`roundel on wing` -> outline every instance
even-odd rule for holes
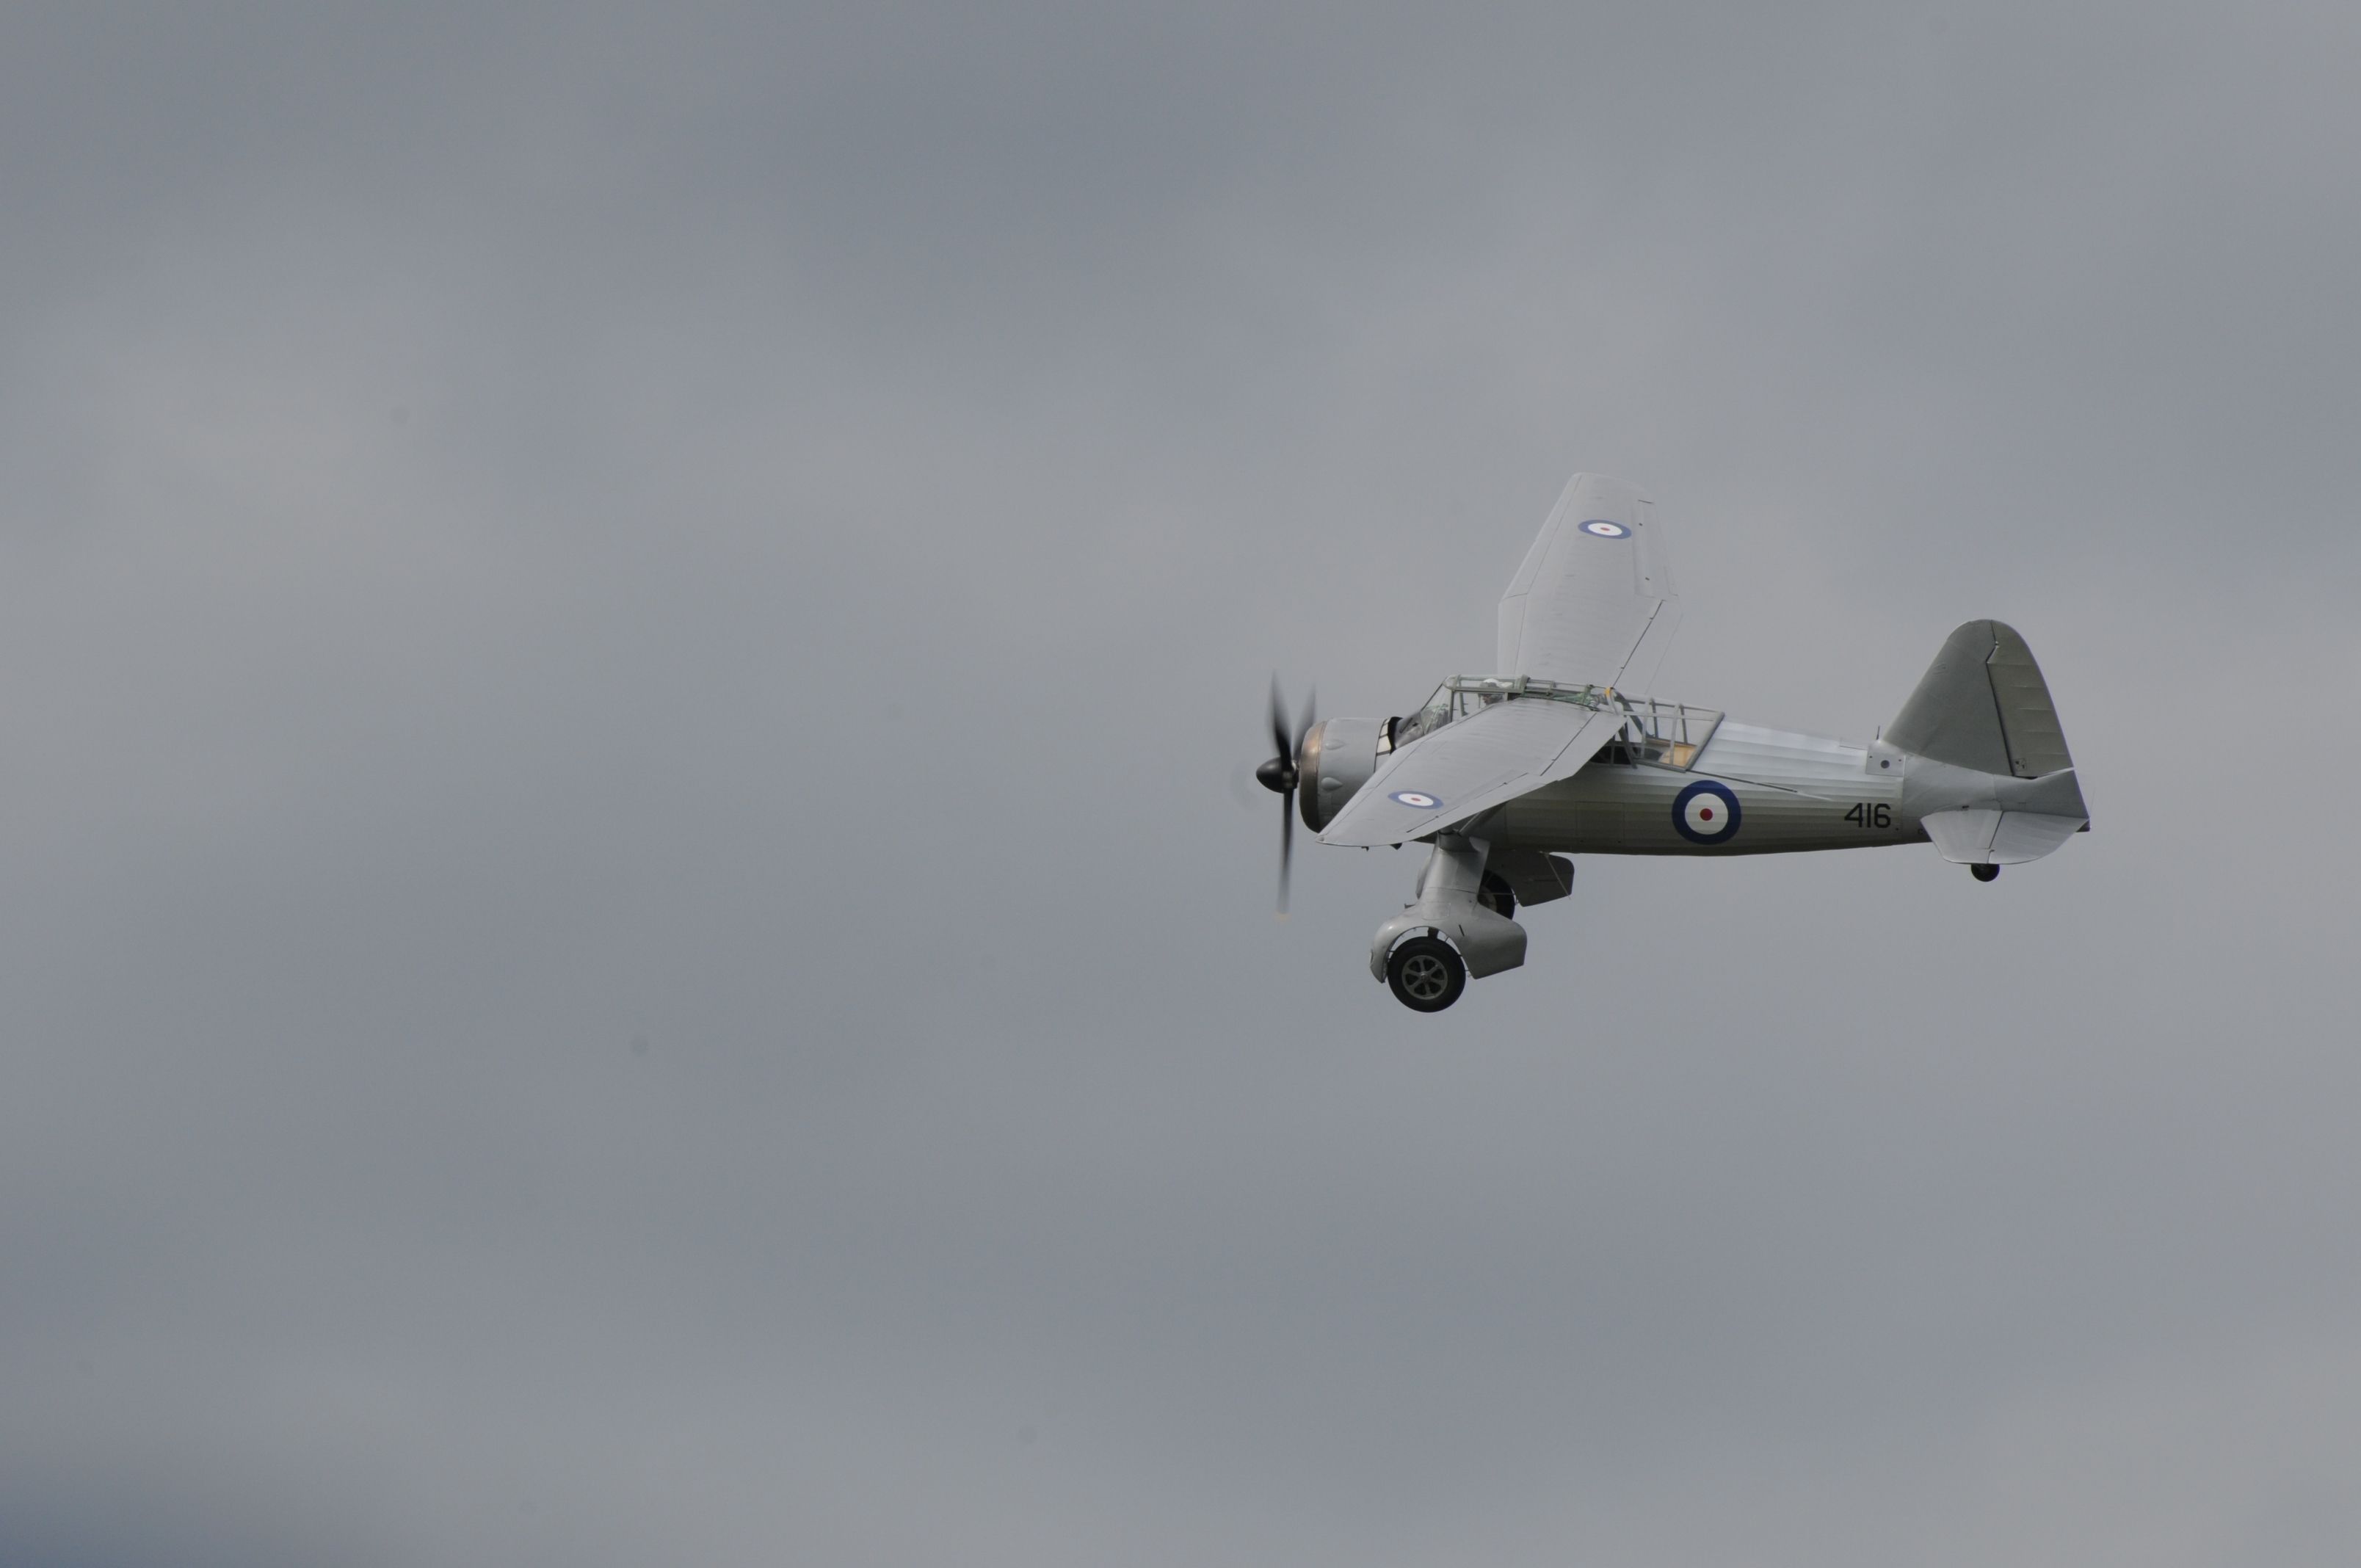
[[[1431,809],[1438,807],[1441,803],[1436,797],[1421,792],[1410,791],[1394,792],[1389,798],[1403,805],[1421,809]]]
[[[1580,525],[1582,532],[1596,537],[1609,539],[1621,539],[1630,537],[1631,530],[1622,524],[1606,520],[1589,520]]]
[[[1691,842],[1707,845],[1726,843],[1736,836],[1742,816],[1735,793],[1719,782],[1700,780],[1690,784],[1680,792],[1673,805],[1673,821],[1677,831]]]

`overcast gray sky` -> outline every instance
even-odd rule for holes
[[[2361,1551],[2361,1062],[2353,1021],[2361,394],[2361,25],[2350,5],[773,7],[739,4],[18,4],[0,21],[0,1561],[11,1564],[1840,1564],[2349,1563]],[[1727,861],[1587,861],[1573,900],[1531,912],[1532,961],[1429,1019],[1367,977],[1368,935],[1409,895],[1414,856],[1311,849],[1274,923],[1275,808],[1238,794],[1272,668],[1333,712],[1391,714],[1490,653],[1494,603],[1567,475],[1584,468],[1647,484],[1675,532],[1687,618],[1658,695],[1866,740],[1960,620],[2007,619],[2046,665],[2097,820],[2055,858],[1981,887],[1927,849]]]

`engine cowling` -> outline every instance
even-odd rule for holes
[[[1299,812],[1306,827],[1316,832],[1335,816],[1376,771],[1379,745],[1387,720],[1375,718],[1331,718],[1314,725],[1306,736],[1298,756]]]

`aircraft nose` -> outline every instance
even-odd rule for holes
[[[1323,738],[1328,721],[1323,720],[1305,731],[1297,761],[1297,775],[1301,792],[1298,802],[1299,814],[1307,827],[1316,832],[1333,814],[1334,802],[1322,800],[1321,773]]]

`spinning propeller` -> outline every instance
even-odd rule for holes
[[[1269,718],[1273,742],[1278,754],[1256,768],[1256,777],[1267,789],[1282,795],[1282,842],[1279,885],[1278,913],[1287,913],[1296,791],[1299,781],[1299,761],[1302,744],[1313,726],[1316,705],[1316,691],[1307,696],[1301,722],[1290,740],[1288,720],[1275,674],[1271,684]]]

